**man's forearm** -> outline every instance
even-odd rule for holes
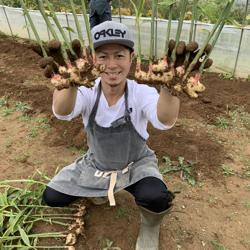
[[[53,104],[55,113],[59,115],[67,115],[71,113],[75,105],[76,98],[77,94],[77,87],[68,87],[70,88],[59,90],[55,89],[53,96]]]
[[[179,112],[180,102],[179,98],[170,94],[167,88],[163,87],[164,88],[161,88],[160,94],[157,105],[157,114],[159,121],[166,125],[167,125],[171,126],[176,120],[178,116]]]

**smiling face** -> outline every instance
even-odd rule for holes
[[[96,52],[95,63],[98,64],[104,64],[105,66],[105,71],[101,74],[101,78],[102,84],[110,87],[113,88],[120,86],[124,86],[131,66],[133,55],[133,51],[131,54],[131,51],[125,47],[117,44],[107,44],[109,45],[104,45],[98,48],[97,48]]]

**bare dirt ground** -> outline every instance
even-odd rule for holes
[[[207,90],[197,99],[190,99],[184,94],[180,96],[182,102],[180,117],[175,127],[168,131],[159,131],[149,127],[150,137],[148,144],[156,153],[160,161],[160,168],[165,174],[165,179],[170,189],[179,192],[175,199],[173,212],[164,218],[160,238],[160,250],[167,250],[181,249],[186,250],[243,250],[250,249],[250,105],[250,82],[242,80],[230,80],[224,79],[216,74],[208,73],[202,78]],[[8,100],[8,105],[0,105],[0,152],[1,156],[0,169],[0,180],[26,178],[38,169],[52,178],[56,170],[72,162],[86,150],[86,143],[82,126],[81,119],[77,119],[71,122],[60,121],[53,117],[51,110],[52,94],[53,90],[48,80],[43,77],[42,71],[38,65],[39,56],[29,49],[25,43],[1,36],[0,41],[0,100]],[[87,203],[87,214],[85,218],[85,235],[80,237],[76,246],[77,250],[96,250],[111,249],[134,250],[139,224],[139,212],[131,196],[124,192],[117,194],[117,206],[113,208],[107,205],[97,206]],[[181,177],[188,169],[192,170],[188,179],[196,182],[191,185]],[[182,171],[169,171],[169,158],[172,166],[182,168]],[[112,247],[108,247],[107,240],[114,242]],[[184,158],[184,163],[181,164],[179,156]]]

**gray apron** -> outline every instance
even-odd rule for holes
[[[114,193],[115,193],[133,184],[146,177],[152,176],[162,180],[162,176],[159,172],[157,159],[153,151],[149,149],[144,138],[137,132],[132,123],[130,117],[130,112],[128,106],[128,94],[127,83],[125,90],[125,107],[124,116],[112,122],[111,127],[102,127],[97,124],[95,119],[101,94],[101,83],[100,83],[96,100],[90,115],[87,127],[86,128],[89,150],[84,156],[78,159],[72,164],[62,169],[50,182],[48,186],[60,192],[75,196],[86,197],[99,197],[108,196],[111,205],[115,205]]]

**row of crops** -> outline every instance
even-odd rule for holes
[[[155,41],[154,35],[156,11],[157,7],[156,2],[152,0],[151,36],[149,50],[149,60],[143,61],[143,56],[141,52],[141,23],[142,11],[145,6],[145,1],[141,0],[137,6],[132,0],[131,1],[136,14],[135,21],[137,46],[136,67],[134,78],[140,82],[148,83],[152,82],[167,86],[172,92],[179,92],[183,91],[193,98],[197,98],[199,93],[205,90],[204,86],[200,81],[204,70],[212,65],[213,61],[209,58],[212,51],[225,24],[229,19],[234,0],[228,0],[225,5],[217,22],[207,34],[203,44],[199,45],[195,40],[194,35],[195,23],[197,20],[199,7],[198,0],[192,0],[192,16],[189,34],[188,41],[184,41],[180,40],[184,20],[187,12],[188,0],[184,0],[180,1],[180,13],[178,21],[177,31],[175,37],[170,37],[171,29],[173,9],[176,3],[174,0],[168,2],[169,13],[164,53],[159,59],[155,57],[154,53]],[[87,10],[85,2],[81,0],[81,9],[84,18],[90,52],[88,56],[88,49],[83,39],[79,20],[73,0],[69,0],[72,14],[73,13],[77,37],[73,42],[69,41],[65,30],[60,23],[55,12],[54,5],[47,0],[37,0],[38,8],[53,38],[48,44],[43,43],[35,26],[24,1],[21,0],[22,7],[39,46],[35,50],[45,58],[41,61],[41,65],[45,70],[47,78],[52,76],[52,83],[57,89],[65,88],[70,86],[91,85],[92,80],[96,78],[101,72],[101,68],[96,68],[93,64],[91,59],[94,55],[87,15]],[[59,38],[55,30],[55,26],[59,31],[63,39],[63,43],[59,42]],[[55,57],[55,50],[57,55]]]
[[[220,13],[221,8],[225,5],[226,1],[212,0],[198,1],[198,20],[203,22],[210,23],[215,23],[220,16],[221,12]],[[159,0],[157,1],[145,0],[145,7],[142,11],[142,17],[152,17],[152,2],[155,2],[157,7],[157,14],[156,12],[158,18],[167,19],[169,14],[169,9],[167,6],[170,1],[168,0]],[[112,15],[125,15],[132,16],[136,15],[136,11],[133,8],[133,3],[137,5],[139,4],[139,0],[128,1],[126,0],[121,0],[117,1],[112,1]],[[230,19],[235,21],[241,24],[250,24],[249,18],[245,19],[245,10],[250,4],[248,1],[241,1],[240,3],[236,0],[235,4],[233,8],[234,11],[230,13]],[[71,8],[69,1],[65,0],[53,0],[49,1],[55,6],[55,11],[64,12],[70,12]],[[181,1],[175,1],[172,12],[172,16],[174,20],[178,19],[180,11],[181,5]],[[2,0],[2,4],[7,6],[21,8],[21,3],[17,0]],[[192,1],[189,1],[187,5],[187,11],[185,16],[185,20],[191,20],[192,16]],[[25,2],[26,6],[30,9],[38,9],[38,5],[37,1],[27,0]],[[81,14],[81,0],[75,0],[74,3],[75,3],[76,13]],[[85,4],[87,5],[89,1],[85,0]]]

